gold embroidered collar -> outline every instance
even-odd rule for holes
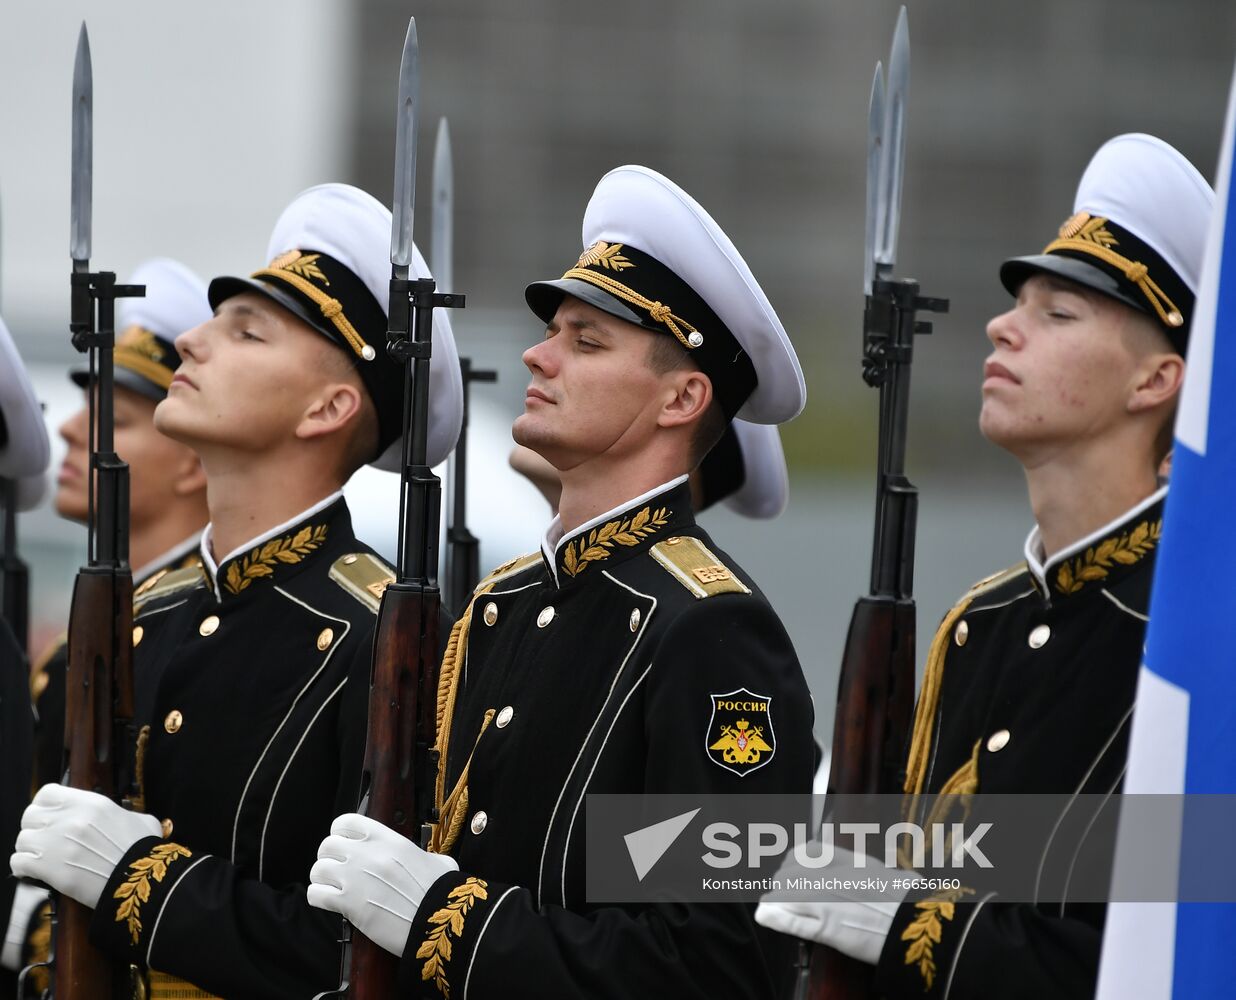
[[[211,527],[204,532],[202,546],[203,566],[218,600],[226,601],[251,592],[254,585],[271,583],[298,571],[339,529],[336,523],[341,517],[346,521],[347,509],[341,493],[336,493],[303,512],[298,517],[259,536],[240,548],[231,552],[216,566],[210,555]]]
[[[672,530],[679,530],[694,523],[686,477],[680,478],[607,513],[562,536],[550,550],[551,529],[543,545],[543,555],[560,587],[574,580],[589,577],[595,572],[592,567],[610,560],[621,560],[641,552]]]
[[[1161,538],[1165,488],[1156,492],[1116,521],[1041,563],[1041,544],[1037,527],[1031,532],[1026,544],[1027,563],[1041,590],[1054,599],[1070,597],[1113,584],[1130,572],[1155,551]]]

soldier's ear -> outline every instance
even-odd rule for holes
[[[669,391],[658,418],[658,425],[664,427],[680,426],[697,422],[707,412],[714,397],[711,381],[702,371],[690,369],[680,369],[669,373],[668,383]]]
[[[359,416],[362,403],[361,388],[346,382],[339,382],[326,385],[305,410],[296,429],[296,437],[307,440],[338,432]]]
[[[1129,413],[1143,412],[1167,404],[1173,404],[1183,385],[1185,364],[1180,355],[1173,352],[1165,352],[1147,355],[1138,367],[1127,404]]]

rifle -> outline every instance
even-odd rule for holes
[[[448,546],[445,577],[446,606],[453,613],[461,613],[480,577],[479,542],[466,525],[466,490],[467,444],[471,382],[497,382],[497,371],[474,369],[470,358],[460,358],[463,393],[463,415],[459,439],[448,461],[448,492],[450,513],[446,538]],[[451,145],[447,120],[444,116],[440,120],[436,138],[433,168],[432,255],[432,270],[440,287],[453,288],[453,187]]]
[[[896,794],[902,790],[906,742],[912,719],[915,672],[915,606],[912,592],[918,491],[905,476],[905,457],[914,335],[931,333],[931,323],[916,319],[919,311],[946,313],[948,300],[920,297],[918,282],[894,277],[904,158],[905,105],[909,72],[909,37],[906,10],[901,7],[891,48],[886,102],[882,65],[877,63],[869,108],[863,343],[863,381],[880,392],[875,525],[869,593],[857,600],[849,627],[838,686],[828,794]],[[851,1000],[874,996],[873,969],[830,948],[801,946],[795,995],[813,1000]]]
[[[440,603],[437,574],[441,482],[426,463],[432,321],[433,309],[463,307],[464,296],[436,293],[433,278],[408,278],[413,258],[413,224],[417,126],[419,122],[419,63],[415,19],[410,18],[401,61],[398,100],[387,351],[405,367],[403,442],[397,577],[385,590],[379,609],[370,682],[369,717],[358,810],[424,847],[433,817],[438,656],[438,626]],[[344,926],[344,971],[337,991],[319,996],[349,996],[356,1000],[383,1000],[397,993],[398,958]]]
[[[68,785],[97,792],[119,801],[127,791],[120,748],[133,745],[132,611],[133,588],[128,556],[129,469],[114,452],[113,359],[115,298],[144,296],[144,286],[116,285],[114,272],[91,271],[92,77],[88,35],[84,22],[79,33],[73,81],[71,230],[71,329],[73,346],[89,358],[89,411],[90,473],[88,483],[88,559],[76,577],[69,621],[65,737]],[[53,995],[68,1000],[90,1000],[123,995],[128,969],[113,969],[111,961],[88,942],[92,910],[64,896],[53,903]]]

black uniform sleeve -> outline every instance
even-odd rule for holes
[[[983,1000],[996,996],[1013,1000],[1092,1000],[1095,991],[1102,930],[1091,922],[1049,915],[1032,904],[1003,903],[991,897],[974,902],[929,900],[903,903],[896,915],[878,965],[877,982],[881,995],[891,1000],[910,998],[917,1000]]]
[[[752,905],[722,903],[600,907],[584,913],[549,904],[537,908],[530,890],[483,878],[483,873],[457,872],[441,878],[431,888],[416,915],[401,964],[401,988],[407,995],[427,998],[548,997],[671,996],[677,998],[772,998],[774,975],[758,945]],[[644,790],[649,793],[807,793],[812,785],[812,707],[798,661],[784,628],[766,603],[757,598],[725,594],[691,604],[670,626],[654,652],[648,673],[627,711],[643,711],[647,750],[644,762]],[[720,766],[707,753],[713,695],[742,688],[769,696],[777,743],[765,765],[742,775]]]
[[[90,934],[94,944],[117,958],[168,973],[229,1000],[275,1000],[279,998],[302,1000],[339,983],[341,918],[307,905],[305,884],[274,888],[222,858],[195,851],[192,845],[176,843],[174,839],[146,838],[131,847],[112,873],[94,915]],[[365,731],[370,648],[366,641],[355,651],[335,722],[341,764],[334,795],[334,815],[355,811]]]

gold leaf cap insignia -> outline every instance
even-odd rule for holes
[[[165,356],[165,351],[160,345],[154,333],[138,325],[127,327],[116,341],[116,350],[132,352],[155,362],[161,362]]]
[[[284,270],[308,279],[319,281],[328,287],[330,283],[317,264],[321,254],[304,254],[299,250],[291,250],[277,257],[269,263],[268,270]]]
[[[635,263],[622,254],[623,244],[609,244],[604,241],[598,241],[582,252],[575,266],[582,268],[597,266],[610,270],[619,271],[636,267]]]

